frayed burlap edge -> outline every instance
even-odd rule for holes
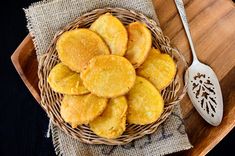
[[[52,134],[52,140],[54,147],[54,148],[56,155],[61,156],[63,156],[63,153],[61,145],[62,145],[59,138],[59,128],[55,128],[55,125],[51,124],[53,125],[50,127]]]
[[[29,12],[30,12],[30,9],[28,9],[36,6],[45,4],[53,0],[43,0],[41,1],[35,2],[31,4],[28,8],[23,8],[23,10],[25,13],[27,24],[26,28],[27,27],[28,28],[30,35],[32,38],[36,52],[38,62],[40,59],[39,55],[40,56],[37,52],[38,50],[39,49],[37,40],[35,38],[36,34],[35,29],[32,24],[32,22],[31,24],[32,19]]]

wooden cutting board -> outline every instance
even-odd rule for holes
[[[235,75],[235,8],[234,3],[230,0],[184,0],[189,23],[198,56],[201,61],[211,66],[214,70],[219,78],[224,99],[224,115],[223,120],[220,126],[216,127],[211,126],[203,120],[193,107],[187,95],[181,103],[181,107],[187,132],[191,143],[195,147],[189,150],[176,153],[173,155],[196,155],[194,156],[205,155],[209,151],[228,134],[235,125]],[[153,0],[154,5],[164,34],[170,38],[172,44],[180,50],[186,58],[189,63],[191,63],[191,55],[188,42],[173,0]],[[37,101],[40,102],[40,99],[38,86],[37,67],[38,63],[36,59],[35,50],[32,42],[32,38],[28,35],[16,50],[11,58],[15,67],[23,81]]]

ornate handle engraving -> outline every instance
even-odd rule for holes
[[[175,0],[175,3],[181,18],[181,20],[185,29],[186,34],[189,41],[189,42],[193,56],[193,60],[198,60],[196,54],[196,53],[193,43],[189,27],[185,11],[183,1],[181,0]]]

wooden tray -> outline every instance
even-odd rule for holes
[[[224,115],[223,120],[220,126],[216,127],[211,126],[208,124],[201,118],[193,107],[187,95],[181,103],[181,106],[187,132],[191,143],[195,147],[189,150],[176,153],[173,155],[204,155],[223,139],[235,125],[235,85],[234,81],[235,77],[235,31],[234,27],[235,23],[235,8],[233,2],[229,0],[184,0],[187,14],[191,29],[193,39],[196,46],[197,53],[200,60],[208,64],[210,64],[215,71],[220,81],[224,100]],[[163,31],[170,39],[173,45],[175,45],[184,55],[190,63],[191,57],[189,46],[179,17],[173,1],[171,0],[153,0]],[[36,57],[34,46],[32,42],[32,38],[28,35],[16,50],[11,58],[16,69],[23,81],[37,101],[40,102],[40,99],[38,86],[37,67],[38,63]]]

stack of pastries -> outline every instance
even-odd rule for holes
[[[103,138],[114,139],[120,137],[126,129],[126,123],[142,125],[149,124],[157,121],[163,112],[164,106],[164,101],[161,95],[161,91],[169,85],[175,77],[176,71],[176,66],[174,61],[168,54],[162,53],[159,50],[152,47],[152,36],[150,31],[144,23],[137,21],[124,26],[120,20],[108,13],[102,15],[88,28],[79,28],[65,32],[58,39],[56,45],[56,49],[61,62],[54,66],[50,72],[47,80],[53,91],[64,95],[61,102],[60,113],[63,119],[74,128],[83,124],[88,124],[90,128],[94,133]]]

